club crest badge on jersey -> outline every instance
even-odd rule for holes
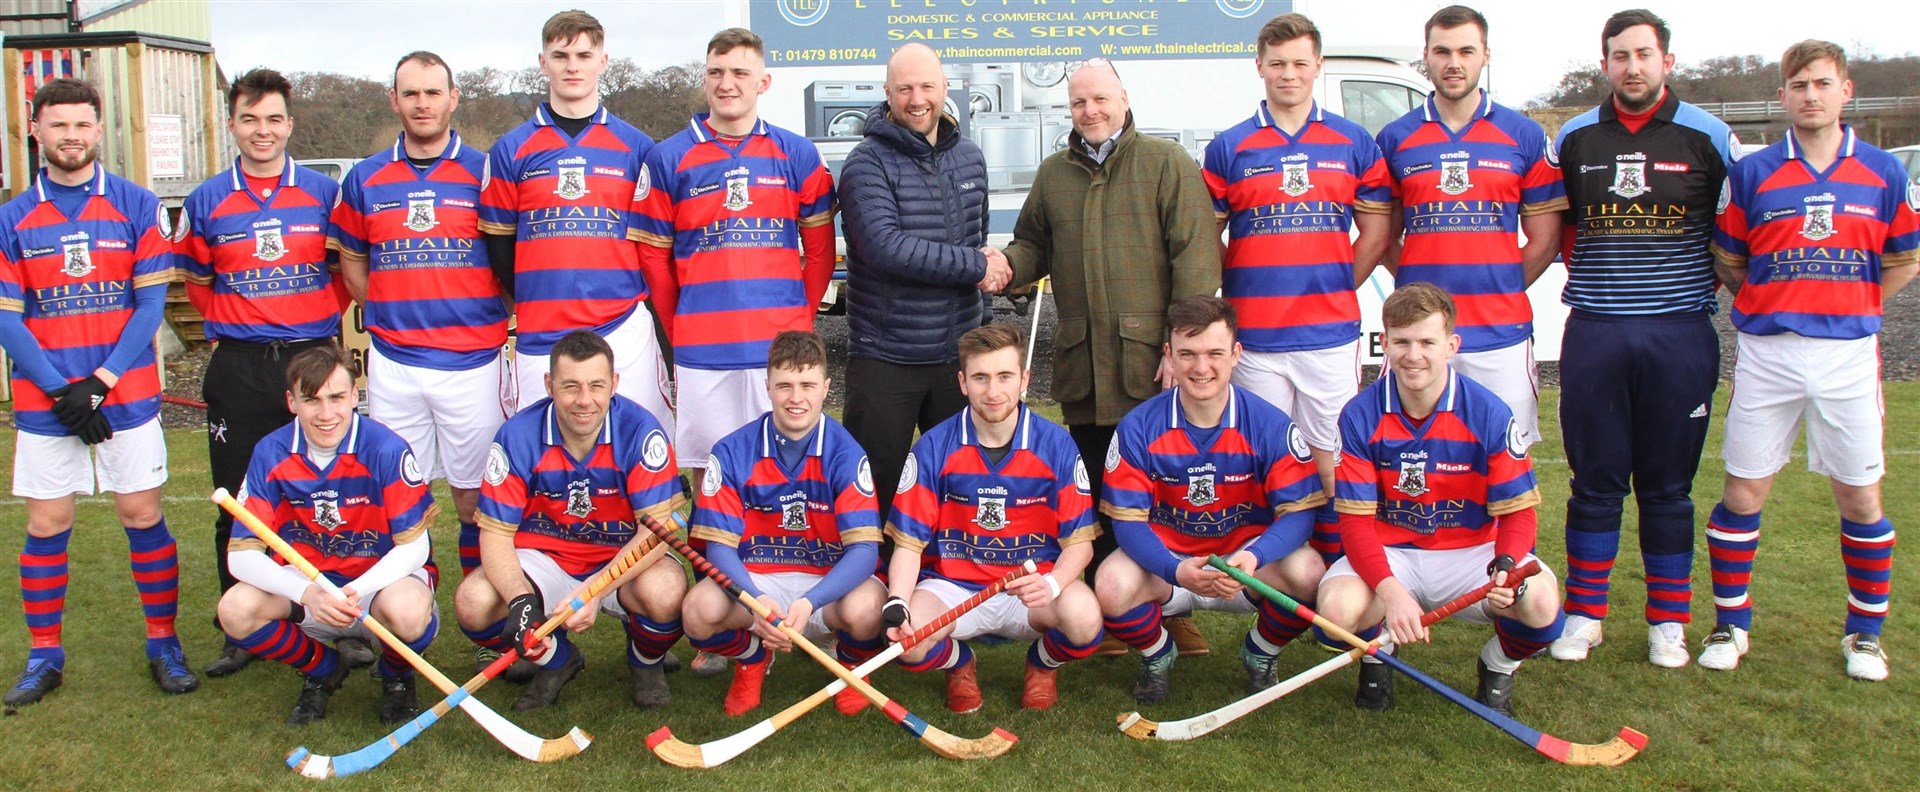
[[[62,272],[70,277],[79,278],[87,275],[94,271],[95,266],[91,259],[89,243],[84,241],[65,244],[63,250],[63,261]]]
[[[421,486],[425,484],[425,478],[414,454],[409,450],[403,455],[400,474],[403,482],[411,486]]]
[[[858,463],[854,485],[857,491],[863,495],[870,496],[874,495],[874,485],[870,465],[867,457],[863,456]]]
[[[1196,507],[1204,507],[1214,503],[1218,500],[1215,488],[1215,476],[1210,473],[1189,476],[1187,484],[1187,499],[1190,504]]]
[[[1514,459],[1525,459],[1529,448],[1526,436],[1516,418],[1510,418],[1507,433],[1507,451]]]
[[[997,531],[1006,527],[1008,520],[1005,508],[1006,498],[988,498],[982,497],[977,500],[976,516],[973,522],[982,528],[991,531]]]
[[[1104,461],[1104,468],[1108,473],[1116,470],[1122,458],[1120,446],[1120,439],[1117,431],[1110,442]]]
[[[1074,479],[1075,485],[1078,491],[1083,494],[1091,494],[1091,488],[1090,479],[1085,466],[1082,460],[1076,458],[1074,470]]]
[[[567,167],[563,166],[558,168],[558,180],[554,193],[560,197],[570,201],[580,199],[588,193],[585,182],[585,165],[574,167]]]
[[[509,466],[506,453],[501,445],[495,443],[490,448],[484,475],[485,482],[490,485],[498,486],[504,482],[509,472]]]
[[[651,184],[650,167],[643,163],[638,173],[634,191],[631,199],[636,202],[645,199],[651,190]]]
[[[340,512],[337,500],[332,498],[314,498],[313,503],[313,519],[316,525],[328,531],[333,531],[346,524]]]
[[[808,529],[807,516],[807,505],[804,499],[782,504],[782,515],[781,528],[788,531],[803,532]]]
[[[710,455],[706,464],[706,472],[702,478],[701,493],[707,497],[713,497],[719,493],[723,485],[723,478],[721,464],[716,455]]]
[[[1464,160],[1444,160],[1439,163],[1442,176],[1438,189],[1444,193],[1451,195],[1459,195],[1468,191],[1472,186],[1470,179],[1468,161]]]
[[[1833,204],[1812,204],[1806,205],[1801,235],[1810,241],[1820,241],[1832,236],[1835,232],[1833,218]]]
[[[1298,461],[1306,462],[1311,461],[1312,457],[1311,449],[1305,439],[1304,433],[1297,423],[1289,426],[1287,442],[1289,453]]]
[[[751,205],[748,180],[748,172],[743,168],[728,172],[726,183],[726,197],[723,205],[725,209],[735,212],[741,211]]]
[[[644,468],[650,471],[657,472],[663,469],[668,460],[669,450],[668,444],[664,434],[661,430],[655,429],[648,434],[643,443],[641,463]]]
[[[905,459],[895,494],[904,494],[913,488],[917,481],[917,461],[914,453],[910,452]]]
[[[1285,164],[1283,168],[1283,181],[1281,191],[1290,196],[1297,197],[1303,195],[1309,191],[1312,186],[1309,176],[1308,164],[1304,162]]]
[[[1417,498],[1429,492],[1427,481],[1425,460],[1401,463],[1400,476],[1394,488],[1409,496]]]
[[[409,198],[408,205],[408,213],[405,223],[405,227],[412,231],[422,233],[426,232],[438,225],[435,209],[435,198],[430,195],[424,198]]]
[[[1651,192],[1646,179],[1646,162],[1617,162],[1615,168],[1615,179],[1609,190],[1619,196],[1630,199]]]
[[[287,253],[281,229],[276,227],[255,229],[256,247],[254,257],[263,262],[272,262],[284,257]]]
[[[590,515],[593,509],[593,504],[591,496],[591,482],[586,479],[569,482],[567,490],[567,504],[566,513],[571,516],[583,519]]]

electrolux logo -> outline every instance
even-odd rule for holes
[[[806,27],[814,25],[823,19],[828,10],[830,0],[777,0],[776,4],[780,14],[788,23],[798,27]]]

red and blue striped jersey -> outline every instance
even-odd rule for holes
[[[298,165],[289,157],[273,194],[263,197],[250,190],[236,160],[236,166],[202,183],[186,198],[175,234],[176,259],[186,274],[186,290],[195,307],[203,314],[208,339],[263,343],[332,337],[339,334],[341,312],[349,299],[327,243],[331,223],[329,216],[338,196],[338,185],[321,173]]]
[[[1325,492],[1302,433],[1285,412],[1238,385],[1232,387],[1213,442],[1205,448],[1197,447],[1196,433],[1180,405],[1178,388],[1165,390],[1130,411],[1118,425],[1105,462],[1101,510],[1115,521],[1115,532],[1126,530],[1124,523],[1145,527],[1170,551],[1183,556],[1230,555],[1267,531],[1281,516],[1318,507],[1326,501]]]
[[[1519,246],[1520,216],[1566,210],[1566,193],[1555,156],[1540,124],[1518,112],[1493,102],[1484,90],[1475,118],[1457,133],[1445,127],[1431,95],[1423,106],[1384,127],[1377,138],[1394,184],[1394,197],[1400,203],[1405,234],[1396,283],[1429,282],[1446,290],[1456,302],[1462,352],[1505,348],[1529,339],[1532,331],[1532,312],[1527,296]]]
[[[799,572],[825,576],[843,557],[848,544],[881,541],[871,473],[865,452],[839,422],[824,414],[810,438],[802,440],[808,446],[797,471],[784,468],[776,445],[778,432],[769,413],[729,434],[713,447],[700,493],[696,497],[691,526],[691,537],[735,547],[747,571],[758,573]]]
[[[398,139],[392,148],[362,160],[345,177],[333,212],[331,244],[343,258],[368,265],[367,305],[363,306],[366,327],[382,356],[409,366],[452,371],[467,370],[492,360],[506,340],[508,313],[478,230],[480,195],[489,173],[487,153],[467,147],[456,131],[442,155],[424,171],[410,163]]]
[[[976,434],[969,408],[922,434],[906,460],[886,531],[896,544],[895,552],[924,553],[921,577],[943,579],[972,590],[982,589],[1031,559],[1042,573],[1048,572],[1064,547],[1094,540],[1102,532],[1093,512],[1089,482],[1077,448],[1067,431],[1022,404],[1010,450],[997,464],[989,459]]]
[[[1882,324],[1882,270],[1915,265],[1920,253],[1920,187],[1909,186],[1904,167],[1891,155],[1858,139],[1849,125],[1838,157],[1824,174],[1812,171],[1791,131],[1779,142],[1743,158],[1732,167],[1722,197],[1712,246],[1715,257],[1727,265],[1748,267],[1745,281],[1735,297],[1731,320],[1741,332],[1757,335],[1791,333],[1814,338],[1857,339],[1878,333]]]
[[[811,330],[813,314],[834,266],[832,216],[836,207],[832,180],[812,141],[761,121],[740,141],[724,140],[707,124],[707,114],[699,114],[680,132],[662,142],[648,155],[639,189],[634,193],[632,234],[654,286],[655,301],[674,347],[674,364],[690,368],[716,370],[764,367],[771,339],[784,330]]]
[[[630,209],[642,160],[654,146],[651,138],[601,107],[576,139],[553,124],[551,107],[542,103],[529,120],[497,140],[489,153],[491,176],[483,185],[478,230],[488,234],[515,237],[515,300],[517,349],[544,356],[565,333],[586,328],[604,335],[625,320],[648,293],[634,245],[629,241]]]
[[[298,420],[270,432],[256,444],[237,500],[274,529],[276,533],[338,586],[358,578],[397,545],[430,540],[428,532],[439,510],[407,441],[375,420],[356,415],[331,464],[319,467],[308,455],[308,442]],[[243,524],[233,526],[227,551],[259,550],[286,564]]]
[[[1263,101],[1253,117],[1219,134],[1206,148],[1202,170],[1219,219],[1227,221],[1228,239],[1222,291],[1235,308],[1240,321],[1238,338],[1247,349],[1262,352],[1317,350],[1349,343],[1360,337],[1361,320],[1353,280],[1352,213],[1384,214],[1391,209],[1391,181],[1376,141],[1359,125],[1314,105],[1308,122],[1293,136],[1276,127]]]
[[[640,530],[636,514],[647,514],[665,522],[685,501],[673,451],[659,422],[645,409],[625,397],[615,395],[597,443],[584,460],[575,460],[566,447],[551,398],[540,400],[506,421],[496,434],[483,478],[477,518],[483,530],[515,537],[515,546],[545,552],[572,576],[586,578],[612,559]]]
[[[1480,384],[1449,369],[1446,387],[1432,414],[1419,423],[1405,417],[1391,370],[1347,403],[1339,419],[1342,446],[1336,473],[1334,506],[1341,514],[1371,517],[1374,529],[1357,549],[1351,531],[1342,531],[1344,549],[1371,584],[1387,575],[1370,576],[1364,565],[1384,569],[1384,546],[1426,549],[1453,549],[1495,542],[1499,550],[1517,558],[1533,548],[1534,535],[1507,536],[1510,520],[1496,519],[1537,506],[1541,500],[1522,431],[1504,402]]]
[[[153,193],[98,166],[79,217],[68,218],[49,197],[44,185],[45,175],[0,208],[0,311],[18,313],[36,349],[7,349],[14,359],[12,375],[14,422],[20,431],[47,436],[64,436],[71,433],[51,412],[53,402],[30,374],[34,368],[46,379],[64,383],[83,378],[109,363],[133,316],[138,292],[156,290],[163,294],[174,273],[164,211]],[[151,338],[126,339],[138,345],[100,409],[116,431],[134,428],[158,416],[160,387]]]

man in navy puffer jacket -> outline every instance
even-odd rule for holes
[[[943,113],[947,82],[936,53],[923,45],[909,44],[897,51],[888,63],[886,111],[870,114],[864,139],[845,160],[839,188],[847,248],[849,347],[844,425],[868,453],[879,511],[884,521],[916,427],[924,432],[967,406],[958,386],[957,341],[962,333],[983,323],[981,291],[998,291],[1012,272],[999,250],[985,247],[988,210],[987,171],[981,148],[958,132],[955,120]]]

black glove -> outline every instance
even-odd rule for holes
[[[535,634],[540,626],[543,609],[539,593],[529,593],[515,597],[508,603],[504,636],[524,659],[539,655],[538,646],[528,643],[535,640]]]
[[[57,400],[52,408],[57,418],[70,427],[78,427],[89,413],[96,412],[106,399],[109,387],[96,376],[90,375],[84,379],[71,383]]]
[[[1500,554],[1487,566],[1487,573],[1491,579],[1496,572],[1504,571],[1508,573],[1509,578],[1506,582],[1507,586],[1514,588],[1516,600],[1525,593],[1528,581],[1524,579],[1516,581],[1512,579],[1512,572],[1518,564],[1512,556],[1505,554]]]
[[[883,625],[889,629],[899,627],[907,622],[909,615],[909,608],[906,600],[899,597],[889,597],[883,608]]]
[[[96,445],[113,436],[113,429],[104,414],[94,411],[86,415],[78,426],[72,428],[74,432],[86,445]]]

